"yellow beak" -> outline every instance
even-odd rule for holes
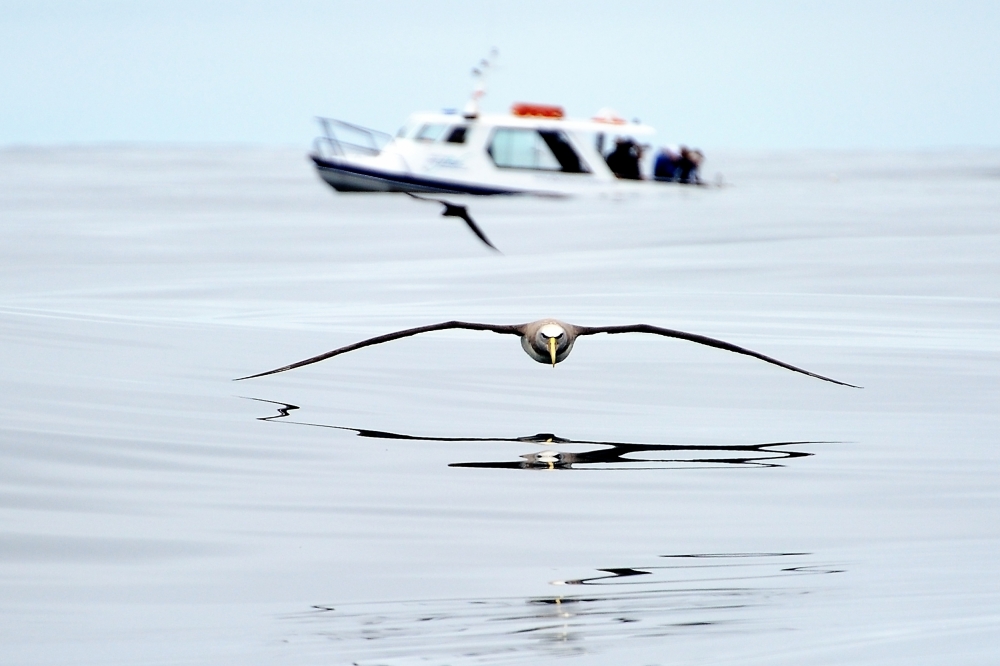
[[[552,365],[553,369],[556,364],[556,353],[557,343],[555,338],[548,338],[548,344]]]

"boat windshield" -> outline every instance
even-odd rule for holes
[[[415,140],[420,141],[431,142],[440,140],[449,126],[445,124],[425,124],[419,131],[415,137]]]
[[[573,148],[565,134],[561,131],[518,128],[497,128],[494,133],[487,151],[497,167],[508,168],[559,171],[567,173],[589,173],[590,171]]]

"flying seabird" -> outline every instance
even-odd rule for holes
[[[450,217],[458,217],[465,221],[468,226],[481,241],[495,251],[500,252],[492,243],[471,217],[466,206],[452,203],[445,200],[427,197],[422,197],[410,192],[406,192],[407,195],[418,200],[438,203],[444,206],[441,216]]]
[[[593,327],[572,325],[553,319],[543,319],[538,321],[517,325],[503,325],[456,321],[443,322],[399,331],[371,338],[326,352],[282,367],[237,379],[242,380],[283,372],[315,363],[357,349],[432,331],[451,329],[467,329],[519,336],[524,350],[532,359],[540,363],[551,363],[553,368],[568,356],[577,338],[581,336],[603,333],[613,334],[626,333],[647,333],[685,340],[720,349],[753,357],[795,372],[840,385],[856,388],[860,387],[813,373],[751,350],[720,340],[701,335],[644,324]]]

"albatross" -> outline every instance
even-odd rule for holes
[[[466,206],[457,204],[441,199],[426,197],[422,197],[410,192],[405,192],[409,196],[420,201],[435,202],[445,206],[441,214],[443,217],[457,217],[463,220],[478,238],[485,244],[496,252],[500,252],[487,237],[480,227],[475,222],[470,215]]]
[[[464,329],[519,336],[524,350],[532,359],[540,363],[555,365],[565,360],[578,337],[597,334],[645,333],[684,340],[756,358],[777,366],[831,383],[856,388],[860,387],[817,374],[734,344],[702,335],[645,324],[606,326],[579,326],[565,323],[554,319],[543,319],[525,324],[505,325],[457,321],[450,321],[402,330],[371,338],[345,346],[278,368],[240,378],[236,381],[279,373],[316,363],[354,350],[432,331],[452,329]]]

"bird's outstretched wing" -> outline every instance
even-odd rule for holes
[[[522,335],[523,325],[499,325],[457,321],[449,321],[395,332],[371,338],[278,368],[264,372],[236,379],[236,381],[270,375],[312,364],[345,353],[361,348],[423,333],[432,331],[450,329],[463,329],[487,331],[503,334]]]
[[[442,216],[458,217],[462,219],[473,232],[482,242],[495,251],[500,252],[471,217],[466,206],[452,203],[445,200],[419,196],[411,192],[406,192],[407,195],[418,200],[438,203],[444,206]]]
[[[600,333],[616,334],[621,333],[647,333],[686,340],[708,346],[750,356],[792,371],[807,375],[821,380],[848,387],[857,388],[863,388],[817,374],[802,369],[757,352],[720,340],[701,335],[663,328],[647,324],[635,324],[633,325],[588,327],[580,326],[576,327],[578,335],[590,335]]]

